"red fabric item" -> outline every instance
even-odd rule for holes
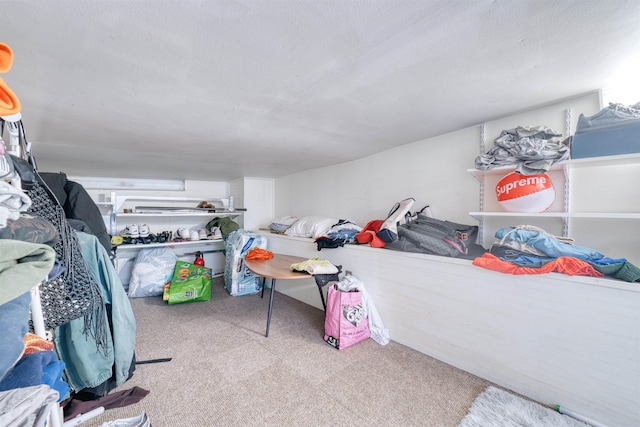
[[[361,244],[370,243],[371,247],[381,248],[385,246],[385,242],[377,237],[376,233],[379,231],[382,224],[385,220],[372,220],[366,224],[362,231],[358,233],[354,236],[357,242]]]
[[[471,264],[491,270],[515,275],[532,274],[541,274],[553,272],[561,273],[573,276],[574,275],[598,277],[604,277],[604,274],[595,269],[588,263],[582,260],[572,257],[559,257],[540,267],[521,267],[515,264],[502,260],[490,253],[485,253],[480,257],[475,258]]]

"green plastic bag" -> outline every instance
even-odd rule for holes
[[[211,299],[211,285],[212,283],[211,270],[203,266],[198,266],[188,262],[182,261],[177,261],[175,267],[174,272],[169,289],[169,295],[168,304],[175,304],[187,302],[208,301]]]

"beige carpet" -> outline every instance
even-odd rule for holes
[[[170,357],[171,362],[138,365],[133,377],[117,390],[123,390],[138,386],[151,392],[140,403],[106,411],[102,415],[83,424],[84,427],[98,426],[107,421],[135,416],[146,410],[154,427],[241,426],[449,426],[454,427],[463,419],[474,400],[490,383],[397,343],[382,346],[370,339],[344,350],[336,350],[322,340],[324,312],[276,292],[269,337],[264,337],[268,305],[268,291],[263,299],[258,295],[232,297],[225,291],[221,277],[213,281],[213,296],[211,301],[168,306],[160,297],[131,299],[137,322],[136,356],[139,361]]]

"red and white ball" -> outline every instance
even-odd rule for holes
[[[497,199],[500,204],[505,210],[510,212],[533,213],[538,213],[547,210],[553,203],[555,199],[555,190],[551,178],[546,174],[524,175],[514,172],[512,172],[503,177],[496,186],[496,191]]]

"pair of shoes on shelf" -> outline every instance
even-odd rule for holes
[[[209,234],[207,238],[211,240],[220,240],[223,238],[222,233],[219,227],[215,226],[211,228]]]
[[[204,208],[215,209],[215,205],[212,204],[206,201],[202,201],[196,206],[199,208]]]
[[[198,231],[194,230],[190,230],[185,228],[179,228],[176,233],[177,237],[176,242],[177,241],[195,241],[199,240],[199,235]]]
[[[597,130],[616,128],[631,125],[640,125],[640,103],[628,106],[618,103],[610,103],[609,106],[604,108],[594,115],[590,116],[580,115],[577,122],[576,134]]]
[[[190,230],[181,227],[177,229],[176,233],[176,237],[175,241],[184,241],[191,240],[191,234]]]
[[[131,237],[129,236],[114,236],[112,239],[112,243],[115,239],[120,240],[121,244],[146,244],[157,243],[161,242],[156,235],[150,234],[146,236]]]
[[[148,237],[150,233],[150,230],[147,224],[131,224],[126,226],[124,230],[120,234],[121,236],[126,237],[134,238],[143,237]]]
[[[133,237],[125,236],[121,236],[122,238],[122,244],[128,245],[135,244],[133,245],[137,244],[142,243],[139,237]]]
[[[191,230],[190,233],[190,240],[193,241],[206,240],[208,239],[207,234],[205,229],[200,229],[198,230]]]
[[[170,237],[171,233],[172,232],[164,231],[162,232],[154,234],[156,235],[151,235],[155,237],[157,243],[165,243],[169,241],[170,241],[169,235]]]
[[[181,239],[185,241],[190,241],[207,240],[207,235],[206,230],[202,229],[198,230],[189,230],[185,228],[179,228],[177,231],[177,236]]]

